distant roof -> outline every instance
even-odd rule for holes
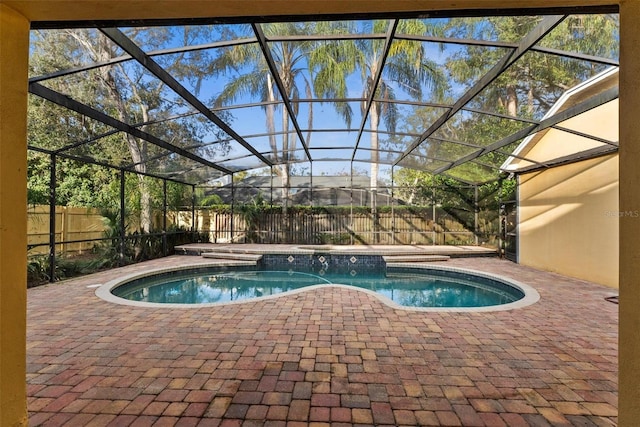
[[[320,176],[311,178],[307,176],[291,176],[290,181],[290,197],[293,204],[300,205],[309,205],[312,200],[314,205],[327,206],[343,206],[353,204],[367,206],[371,201],[370,178],[366,176],[353,176],[353,186],[351,182],[352,178],[348,176]],[[208,190],[206,194],[216,194],[226,203],[236,202],[241,203],[248,203],[260,198],[267,203],[280,204],[282,200],[281,183],[281,178],[277,176],[250,176],[241,181]],[[388,205],[392,204],[391,193],[385,185],[380,183],[376,191],[377,205]],[[394,204],[405,204],[401,200],[395,199]]]
[[[293,176],[289,177],[290,186],[294,188],[302,188],[306,187],[321,188],[355,187],[368,188],[370,184],[370,178],[367,176],[347,176],[341,175],[339,176],[316,176],[312,177],[306,176]],[[272,187],[277,188],[282,186],[282,181],[280,176],[250,176],[238,182],[234,182],[234,187],[250,187],[268,189]],[[379,183],[378,187],[384,187],[383,183]],[[222,187],[230,187],[232,184],[227,184]]]

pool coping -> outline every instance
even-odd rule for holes
[[[267,247],[263,245],[239,244],[228,245],[224,244],[210,244],[188,244],[175,247],[176,253],[182,255],[200,255],[207,252],[220,253],[289,255],[317,255],[321,254],[338,255],[374,255],[383,256],[406,255],[447,255],[451,257],[473,257],[498,256],[497,250],[492,248],[475,246],[429,245],[404,245],[382,246],[352,245],[339,245],[323,244],[314,245],[274,244]]]
[[[437,265],[422,265],[414,263],[396,263],[387,270],[403,269],[448,271],[473,275],[498,281],[520,290],[524,293],[524,297],[511,303],[479,307],[412,307],[400,305],[383,295],[370,290],[350,285],[340,284],[318,284],[276,294],[236,301],[197,304],[157,303],[133,301],[118,297],[110,293],[113,289],[130,281],[169,272],[182,271],[200,268],[211,268],[248,265],[253,267],[256,263],[246,262],[225,263],[215,262],[161,268],[126,274],[97,287],[94,293],[97,297],[107,302],[123,305],[145,308],[167,308],[192,309],[251,303],[285,297],[322,288],[335,287],[363,292],[373,296],[391,308],[415,312],[483,312],[504,311],[523,308],[536,303],[540,300],[540,294],[531,286],[501,275],[470,269]]]

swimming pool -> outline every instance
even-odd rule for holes
[[[247,269],[198,268],[189,270],[167,271],[139,277],[129,277],[101,287],[96,293],[102,298],[123,304],[150,306],[172,306],[189,307],[244,302],[259,299],[271,298],[324,286],[346,286],[373,294],[386,303],[395,307],[414,310],[503,310],[531,304],[540,298],[536,291],[526,285],[499,277],[461,269],[431,268],[396,268],[383,271],[358,271],[353,269],[339,273],[316,272],[310,271]]]

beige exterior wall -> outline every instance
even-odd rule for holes
[[[601,147],[604,143],[550,127],[539,141],[531,146],[525,153],[520,153],[526,157],[541,162],[550,161],[579,152]],[[567,129],[576,131],[602,138],[608,141],[619,141],[618,114],[620,102],[616,99],[605,104],[560,123],[559,126]],[[519,159],[513,159],[514,168],[533,166],[533,163]]]
[[[618,155],[610,155],[520,176],[519,199],[519,263],[544,270],[551,271],[617,288],[618,284],[619,239]],[[640,215],[636,210],[629,215]]]
[[[640,211],[620,212],[619,203],[619,158],[617,154],[554,167],[520,175],[519,196],[518,260],[521,264],[586,280],[617,288],[619,281],[618,275],[619,251],[618,247],[620,215],[640,216]],[[609,146],[600,141],[583,137],[582,133],[592,135],[614,143],[619,141],[619,103],[616,99],[560,123],[559,127],[581,133],[577,134],[554,128],[550,128],[528,140],[520,153],[530,159],[543,163],[555,161],[577,153]],[[618,72],[609,72],[591,83],[582,85],[569,91],[559,106],[560,112],[618,84]],[[520,168],[534,164],[514,158],[508,167]]]

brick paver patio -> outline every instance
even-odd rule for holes
[[[93,285],[105,282],[125,272],[162,266],[202,262],[199,257],[176,256],[28,290],[28,405],[31,425],[100,426],[254,426],[442,425],[453,426],[612,426],[617,421],[617,305],[604,300],[616,290],[490,258],[449,260],[446,265],[467,267],[509,276],[537,288],[542,299],[532,306],[511,311],[480,313],[412,312],[390,308],[375,297],[356,290],[331,287],[263,301],[217,307],[185,309],[143,308],[112,304],[95,297]]]

